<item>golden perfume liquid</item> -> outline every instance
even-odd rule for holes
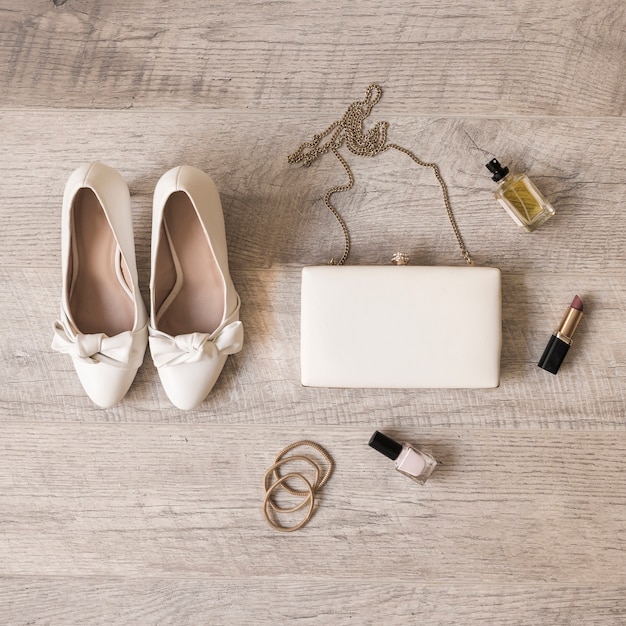
[[[498,201],[517,224],[529,233],[533,231],[555,214],[554,208],[542,195],[526,174],[510,175],[508,167],[501,166],[497,159],[493,159],[486,166],[493,174],[492,180],[500,184],[494,195]]]

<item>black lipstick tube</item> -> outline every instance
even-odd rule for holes
[[[582,301],[576,296],[564,315],[558,328],[551,337],[538,364],[539,367],[551,373],[556,375],[571,345],[573,336],[583,315],[583,310]]]

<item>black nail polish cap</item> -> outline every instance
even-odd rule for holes
[[[394,460],[400,455],[403,445],[376,430],[369,440],[369,446],[391,459]]]
[[[509,168],[505,166],[503,167],[495,157],[490,162],[486,164],[486,168],[493,174],[492,179],[493,181],[498,182],[509,174]]]

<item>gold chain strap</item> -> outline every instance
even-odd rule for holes
[[[351,103],[342,119],[334,122],[320,134],[314,135],[312,141],[303,143],[296,152],[288,156],[288,163],[302,163],[307,166],[324,154],[331,151],[342,165],[348,177],[348,184],[331,187],[325,194],[324,201],[327,207],[337,220],[344,234],[344,251],[339,261],[330,260],[331,265],[343,265],[347,259],[350,252],[350,236],[346,223],[331,202],[332,194],[349,190],[354,186],[355,180],[351,169],[344,157],[339,153],[339,148],[345,144],[350,152],[359,156],[372,157],[393,148],[407,155],[418,165],[432,169],[441,188],[444,202],[448,216],[463,257],[468,265],[472,264],[470,254],[464,243],[452,211],[447,187],[436,164],[423,161],[409,150],[394,143],[387,143],[388,122],[382,121],[377,123],[370,130],[364,131],[364,122],[373,108],[381,99],[383,91],[379,84],[371,84],[366,91],[365,99]],[[329,136],[325,143],[320,142]]]

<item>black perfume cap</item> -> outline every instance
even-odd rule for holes
[[[403,445],[376,430],[369,441],[369,446],[391,459],[394,460],[399,456],[402,450]]]
[[[495,157],[490,162],[486,164],[486,168],[493,174],[492,179],[493,181],[498,182],[509,174],[509,168],[505,166],[504,168]]]

